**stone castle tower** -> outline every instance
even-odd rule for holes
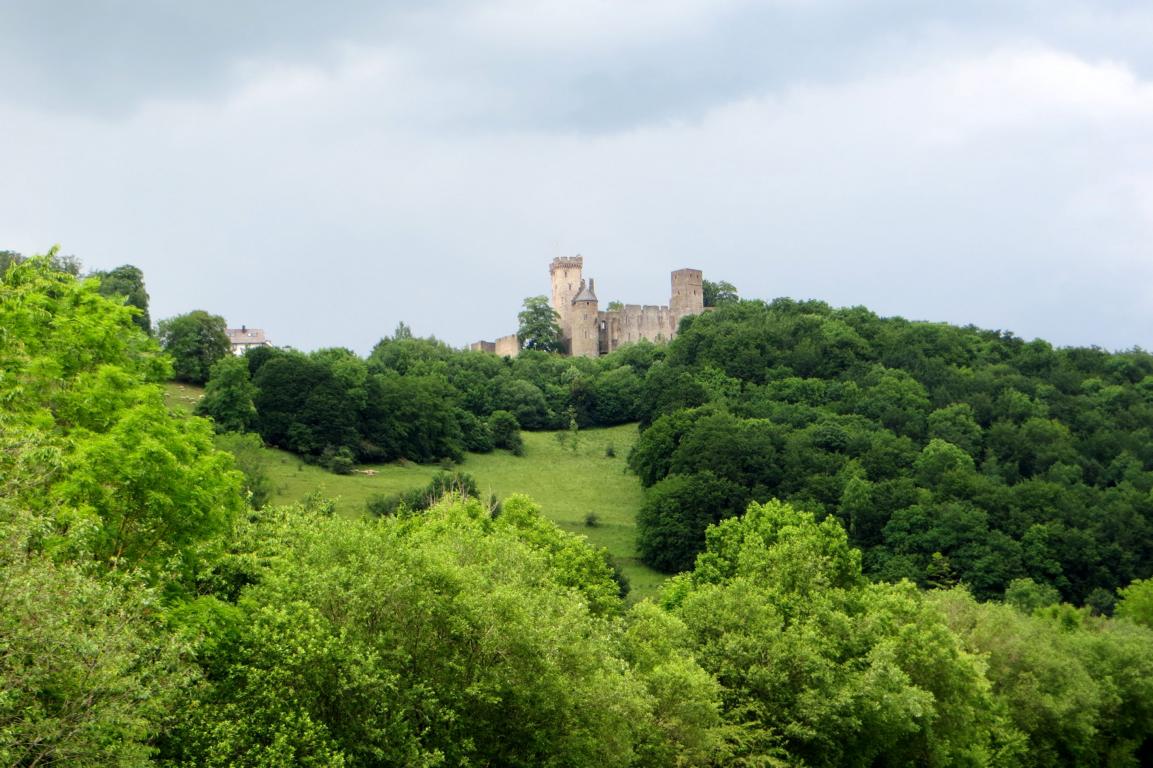
[[[551,283],[551,306],[558,315],[563,338],[567,339],[571,337],[571,318],[573,301],[584,288],[582,275],[583,257],[578,255],[573,257],[558,257],[553,259],[549,268]]]
[[[558,316],[565,351],[571,356],[596,357],[613,351],[621,345],[638,341],[666,342],[675,337],[681,318],[704,312],[703,295],[703,272],[695,269],[680,269],[671,273],[671,298],[668,306],[642,305],[631,304],[604,311],[600,310],[592,279],[585,280],[583,276],[583,256],[555,257],[550,264],[551,295],[550,304]],[[471,349],[493,352],[503,356],[515,356],[520,349],[516,334],[499,338],[494,342],[476,342]]]
[[[569,354],[573,356],[596,357],[600,354],[601,342],[601,324],[598,309],[598,301],[593,290],[593,281],[590,279],[586,287],[584,279],[581,283],[581,290],[572,302],[567,340]]]
[[[669,308],[674,317],[675,323],[679,324],[680,319],[685,316],[700,314],[703,310],[703,274],[701,270],[687,269],[673,271],[671,277],[672,291]]]

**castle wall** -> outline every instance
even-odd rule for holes
[[[606,352],[611,352],[625,344],[646,340],[657,343],[671,340],[675,336],[676,321],[669,307],[650,305],[625,305],[623,308],[600,313],[602,323],[605,328],[602,349]]]
[[[681,269],[671,273],[671,293],[669,306],[643,305],[626,305],[619,309],[599,312],[591,279],[588,283],[588,294],[583,296],[583,257],[555,257],[550,264],[551,294],[550,305],[558,313],[564,348],[569,355],[594,357],[614,351],[622,345],[646,340],[657,344],[674,339],[682,317],[704,313],[703,298],[703,272],[693,269]],[[515,333],[490,342],[477,342],[470,348],[493,352],[498,355],[515,357],[521,349]]]
[[[498,338],[494,343],[494,352],[499,356],[515,357],[519,354],[520,348],[519,340],[517,334],[511,334]]]

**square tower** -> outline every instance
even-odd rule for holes
[[[704,310],[703,287],[703,274],[701,270],[691,269],[682,269],[671,272],[671,282],[672,292],[669,305],[670,312],[673,316],[674,325],[678,325],[681,318],[685,316],[701,314]]]
[[[558,257],[553,259],[549,267],[551,282],[551,306],[560,316],[559,324],[567,349],[568,342],[572,337],[572,303],[582,289],[583,256],[578,255],[571,257]]]

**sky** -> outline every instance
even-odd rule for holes
[[[0,248],[39,254],[55,244],[94,271],[132,263],[144,271],[154,321],[200,308],[265,332],[274,343],[306,350],[343,345],[364,355],[401,322],[457,346],[514,332],[523,298],[548,293],[551,258],[581,254],[601,302],[667,304],[670,271],[687,266],[734,284],[743,298],[810,298],[914,319],[978,325],[1065,345],[1153,349],[1153,3],[1118,0],[459,0],[234,3],[217,0],[0,0]]]

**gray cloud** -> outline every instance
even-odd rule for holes
[[[1146,345],[1153,329],[1153,93],[1147,48],[1153,13],[1126,2],[968,3],[699,0],[495,0],[377,11],[368,4],[319,14],[302,3],[240,11],[221,5],[80,4],[62,19],[33,4],[6,5],[0,15],[0,167],[13,182],[0,187],[0,246],[39,251],[56,241],[96,268],[130,262],[144,268],[157,319],[199,307],[268,331],[275,341],[305,348],[340,344],[363,352],[401,320],[457,344],[511,332],[521,298],[547,291],[547,261],[557,254],[583,252],[603,301],[664,302],[670,269],[694,265],[756,297],[795,296],[869,306],[883,313],[1003,328],[1068,344]]]

